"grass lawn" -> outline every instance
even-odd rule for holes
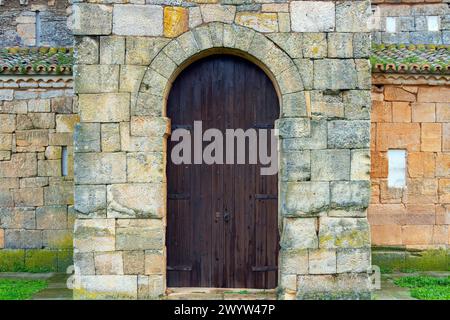
[[[0,300],[25,300],[31,298],[33,294],[37,293],[47,287],[47,282],[44,280],[27,280],[5,279],[0,279]]]
[[[398,286],[410,288],[410,292],[412,297],[417,299],[426,300],[450,300],[450,277],[413,276],[397,278],[394,282]]]

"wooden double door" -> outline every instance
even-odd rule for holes
[[[167,286],[173,287],[264,288],[275,288],[277,284],[279,243],[277,209],[278,188],[277,175],[261,175],[260,164],[248,164],[248,156],[245,164],[174,164],[171,158],[172,149],[178,142],[168,140],[167,176],[168,182],[167,239]],[[202,121],[202,129],[216,128],[225,134],[225,129],[271,129],[279,115],[279,103],[272,82],[260,68],[252,63],[239,57],[224,55],[213,55],[193,63],[181,73],[174,83],[168,99],[167,112],[172,124],[172,130],[183,128],[191,131],[192,147],[194,143],[193,131],[194,121]],[[224,160],[227,153],[224,146]],[[203,147],[211,143],[204,142]]]

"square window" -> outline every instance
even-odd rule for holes
[[[428,31],[439,31],[439,17],[437,16],[427,16],[427,27]]]
[[[388,150],[388,188],[404,188],[406,185],[406,150]]]
[[[395,33],[397,30],[397,18],[395,17],[386,17],[386,32],[393,33]]]

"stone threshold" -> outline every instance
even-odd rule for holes
[[[180,287],[178,288],[167,288],[166,293],[166,299],[169,300],[276,300],[276,289],[257,289],[235,288],[216,288],[194,287]]]

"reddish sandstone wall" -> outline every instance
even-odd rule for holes
[[[372,188],[372,196],[368,214],[371,225],[373,245],[404,246],[408,248],[418,248],[447,247],[449,243],[450,203],[450,86],[404,86],[386,85],[381,87],[374,87],[372,91],[373,106],[372,111],[372,136],[371,140],[372,162],[371,170]],[[407,181],[405,188],[395,189],[387,187],[388,169],[387,151],[390,149],[405,149],[407,153],[406,171]]]

